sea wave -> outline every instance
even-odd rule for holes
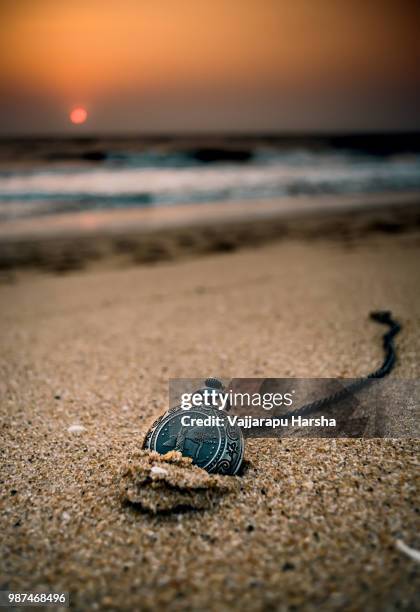
[[[4,169],[0,174],[0,219],[4,219],[99,208],[115,208],[173,204],[272,198],[286,196],[382,192],[420,189],[420,154],[381,157],[351,152],[294,150],[290,151],[274,151],[267,148],[259,148],[247,159],[220,159],[213,163],[205,163],[185,152],[109,152],[101,164],[37,164],[29,167]]]

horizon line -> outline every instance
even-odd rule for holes
[[[234,139],[247,138],[251,139],[262,138],[273,139],[302,138],[364,137],[387,136],[401,136],[420,137],[420,127],[410,130],[405,129],[371,130],[307,130],[259,131],[249,131],[192,131],[174,132],[166,131],[144,132],[138,131],[134,132],[118,131],[91,132],[87,133],[79,132],[73,134],[66,132],[36,132],[28,134],[16,133],[0,133],[0,141],[14,140],[57,139],[67,139],[88,140],[101,138],[142,139],[146,140],[151,139],[214,138],[229,138]]]

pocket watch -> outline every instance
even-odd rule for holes
[[[203,395],[203,403],[186,410],[180,406],[173,407],[154,422],[147,434],[142,448],[156,451],[161,454],[165,454],[170,451],[179,451],[183,455],[191,458],[193,463],[211,473],[218,473],[228,475],[234,475],[238,473],[242,465],[245,445],[243,435],[240,427],[229,423],[228,419],[224,418],[224,413],[216,404],[210,405],[204,402],[204,392],[223,391],[223,385],[218,379],[208,378],[205,382],[205,388],[199,389],[196,393]]]

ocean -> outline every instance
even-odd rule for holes
[[[40,138],[0,141],[0,221],[82,211],[139,207],[171,206],[178,203],[229,202],[330,194],[355,194],[412,191],[420,189],[420,139],[418,134],[361,134],[322,136],[170,137],[138,138],[130,137]]]

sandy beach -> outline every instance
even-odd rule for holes
[[[130,0],[4,1],[0,7],[0,608],[93,612],[420,612],[419,452],[420,448],[420,71],[419,2],[234,1],[184,0],[143,2]]]
[[[190,252],[187,257],[136,258],[128,235],[125,249],[106,258],[92,258],[86,269],[40,266],[4,265],[0,288],[2,353],[1,358],[1,589],[69,591],[73,609],[168,610],[415,610],[419,583],[418,564],[397,547],[397,540],[418,549],[418,440],[248,440],[245,473],[239,477],[212,477],[175,459],[169,476],[160,483],[164,513],[156,509],[156,498],[141,505],[134,503],[143,479],[155,462],[139,452],[148,426],[166,409],[169,377],[243,376],[292,377],[360,376],[382,361],[381,329],[367,318],[371,309],[390,308],[404,326],[398,341],[398,363],[393,375],[406,379],[420,376],[420,320],[418,208],[411,206],[407,215],[386,210],[368,215],[352,215],[317,226],[309,222],[270,235],[268,224],[261,240],[249,240],[251,229],[237,242],[227,242],[232,226],[218,237],[219,247]],[[171,502],[171,495],[185,500],[182,513]]]

